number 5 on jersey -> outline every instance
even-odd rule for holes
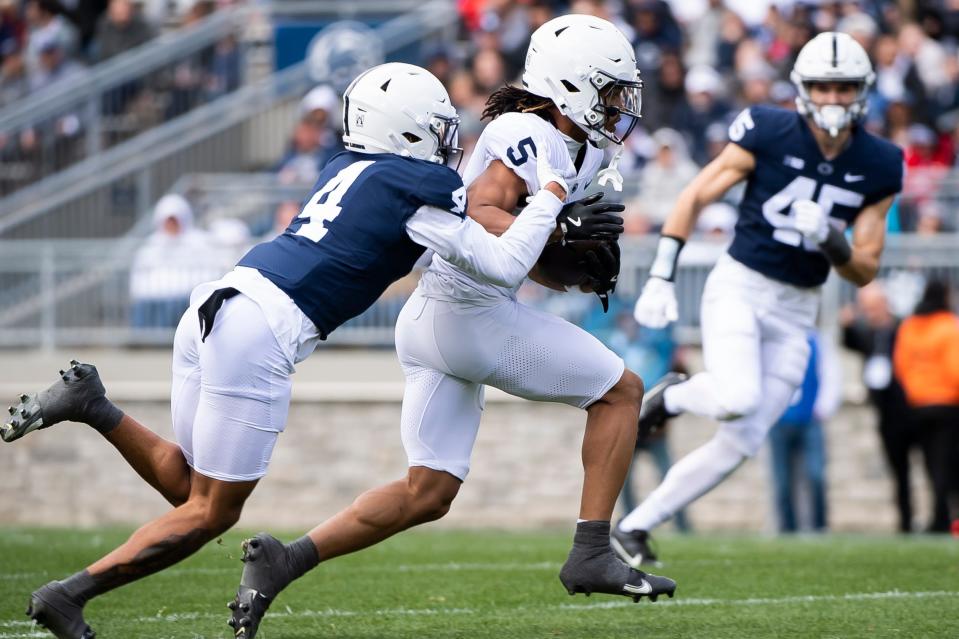
[[[536,158],[537,152],[536,146],[531,137],[528,137],[521,140],[517,145],[518,155],[512,146],[507,149],[507,156],[514,166],[518,167],[524,164],[531,156]]]

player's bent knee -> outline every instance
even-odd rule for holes
[[[449,511],[451,504],[457,493],[460,484],[459,480],[447,473],[421,467],[413,467],[406,479],[385,487],[364,493],[354,501],[352,508],[357,518],[364,524],[374,528],[386,530],[400,529],[441,518]]]
[[[641,405],[644,393],[644,385],[642,379],[636,374],[629,369],[625,369],[623,374],[617,383],[603,396],[602,400],[607,403],[612,403],[627,404],[634,407],[638,411]]]
[[[208,529],[218,534],[222,533],[230,529],[239,521],[242,510],[240,507],[228,507],[230,508],[216,509],[210,512],[207,520],[208,524]]]
[[[723,421],[729,421],[742,418],[753,414],[759,407],[761,400],[761,394],[754,389],[742,388],[730,388],[723,391],[720,396],[720,412],[719,419]]]
[[[185,504],[188,500],[190,495],[191,485],[189,478],[185,480],[177,483],[163,492],[163,496],[172,506],[177,507]]]
[[[422,501],[418,502],[418,506],[415,519],[418,522],[434,521],[440,519],[448,513],[451,507],[452,499],[443,499],[436,496],[431,496]]]
[[[459,490],[460,482],[447,473],[436,471],[428,471],[429,481],[414,480],[409,483],[414,511],[414,519],[418,522],[434,521],[443,517],[449,512],[451,505]]]
[[[748,428],[745,424],[735,423],[721,424],[712,442],[723,450],[726,457],[731,459],[737,454],[741,457],[741,461],[755,457],[761,450],[765,437],[765,433]]]
[[[227,504],[215,499],[202,498],[198,499],[194,498],[187,501],[183,507],[190,507],[194,509],[201,528],[207,531],[212,535],[218,535],[232,528],[239,520],[242,510],[242,504]]]

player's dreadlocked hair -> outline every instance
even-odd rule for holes
[[[552,123],[552,118],[548,108],[554,104],[549,98],[544,98],[533,94],[528,91],[510,85],[506,85],[495,91],[488,99],[482,114],[482,119],[493,119],[505,113],[517,112],[524,113],[532,112],[546,120]]]

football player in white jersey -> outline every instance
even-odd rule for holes
[[[561,319],[517,303],[515,292],[519,285],[502,286],[437,255],[398,319],[396,330],[397,351],[407,379],[402,410],[402,437],[409,464],[408,475],[400,480],[364,493],[349,507],[308,533],[322,561],[365,548],[409,527],[443,517],[468,474],[470,457],[483,409],[484,384],[525,398],[570,404],[588,411],[582,451],[585,477],[574,545],[559,576],[569,594],[598,592],[638,598],[674,594],[674,581],[632,569],[615,556],[609,541],[610,518],[632,457],[643,390],[641,379],[625,368],[622,360],[585,331]],[[507,87],[492,96],[486,114],[495,118],[481,136],[465,173],[468,215],[496,234],[506,232],[517,219],[510,212],[543,187],[535,166],[544,159],[566,178],[568,203],[578,199],[597,174],[606,144],[622,142],[638,118],[641,85],[631,45],[611,23],[590,16],[570,15],[547,22],[532,35],[522,90]],[[240,624],[255,628],[269,603],[286,584],[269,568],[287,561],[282,544],[264,533],[248,541],[236,615]],[[587,205],[569,205],[559,215],[571,233],[584,227],[610,225],[620,233],[622,221]],[[541,251],[547,240],[541,239],[534,250]]]
[[[871,135],[859,125],[866,108],[866,94],[875,77],[866,51],[846,33],[821,33],[802,48],[790,77],[798,89],[797,112],[758,105],[744,110],[729,127],[730,144],[683,190],[665,223],[650,276],[634,309],[638,323],[659,328],[678,317],[673,282],[678,255],[701,209],[739,181],[747,180],[733,242],[710,275],[703,293],[701,319],[705,371],[687,380],[673,373],[646,394],[640,418],[640,430],[658,427],[667,417],[688,411],[720,421],[715,437],[674,464],[654,493],[618,523],[612,539],[618,553],[633,566],[656,561],[648,543],[649,531],[717,485],[744,461],[757,453],[768,432],[786,408],[803,378],[810,350],[805,338],[817,315],[820,287],[832,270],[860,287],[875,278],[884,241],[885,216],[902,184],[902,151],[889,142]],[[845,228],[852,227],[851,243],[845,238]]]
[[[470,274],[436,256],[397,321],[397,351],[407,379],[402,418],[403,437],[410,465],[423,468],[430,486],[441,493],[445,508],[468,473],[470,455],[482,413],[484,384],[527,399],[565,403],[587,410],[582,454],[585,475],[574,545],[559,577],[569,594],[596,592],[629,596],[673,594],[673,580],[637,572],[619,561],[604,537],[635,446],[634,416],[644,388],[638,376],[626,369],[622,360],[585,331],[561,319],[516,302],[515,287],[501,287]],[[531,160],[545,154],[553,166],[573,171],[567,201],[575,203],[598,174],[605,146],[622,143],[639,118],[641,84],[632,46],[610,22],[591,16],[571,15],[550,20],[532,33],[521,89],[506,87],[491,96],[484,116],[494,118],[481,135],[463,176],[468,188],[468,214],[494,234],[507,229],[515,218],[509,213],[539,188]],[[573,203],[560,214],[561,227],[579,229],[598,221]],[[551,282],[533,272],[532,277],[550,286]]]

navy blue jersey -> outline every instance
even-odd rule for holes
[[[742,112],[729,128],[730,141],[753,153],[756,167],[748,179],[729,253],[738,261],[770,278],[801,287],[814,287],[822,284],[828,276],[830,264],[815,244],[806,240],[794,229],[790,207],[795,200],[812,200],[818,202],[830,216],[831,223],[843,229],[852,224],[862,208],[901,191],[903,175],[903,153],[898,147],[855,126],[850,143],[840,155],[829,162],[823,157],[808,125],[800,114],[783,109],[755,105]]]
[[[426,248],[411,241],[405,226],[408,219],[422,206],[431,206],[446,210],[462,218],[466,209],[465,187],[459,175],[447,166],[390,154],[363,154],[347,151],[333,157],[321,173],[313,194],[284,233],[271,241],[255,246],[240,261],[238,265],[255,268],[287,294],[314,323],[323,339],[338,326],[367,309],[392,282],[409,273]]]

